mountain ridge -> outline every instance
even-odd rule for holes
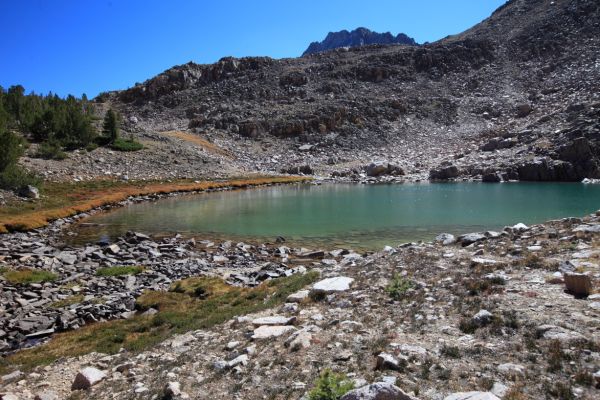
[[[420,46],[375,45],[336,49],[299,58],[277,59],[266,57],[224,58],[213,64],[188,64],[177,66],[127,90],[106,93],[96,100],[111,104],[125,115],[125,131],[142,134],[172,130],[183,130],[216,142],[239,157],[245,170],[275,172],[303,169],[330,175],[358,177],[365,165],[378,160],[400,165],[411,179],[450,178],[519,180],[577,180],[600,177],[600,144],[594,136],[596,105],[599,100],[597,60],[599,3],[589,0],[559,0],[550,4],[541,0],[511,0],[479,24],[462,33]],[[451,164],[452,176],[438,171]],[[297,151],[304,144],[312,145],[310,152]],[[565,150],[564,146],[575,146],[578,150]],[[578,136],[586,138],[573,145]]]
[[[358,47],[367,45],[380,44],[386,45],[395,44],[416,46],[417,42],[412,38],[401,32],[395,36],[388,32],[381,33],[375,32],[363,27],[359,27],[351,31],[345,30],[334,32],[329,32],[323,41],[318,41],[312,42],[302,54],[304,56],[343,47]]]

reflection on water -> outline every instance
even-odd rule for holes
[[[317,186],[305,184],[174,197],[150,203],[140,203],[90,217],[83,222],[99,226],[80,225],[77,229],[80,241],[94,241],[104,234],[115,238],[130,229],[151,234],[175,232],[200,236],[240,240],[269,241],[280,235],[296,243],[316,243],[330,247],[379,248],[386,244],[395,245],[402,242],[431,239],[439,232],[462,233],[487,229],[496,229],[519,222],[536,223],[555,218],[583,215],[600,207],[600,186],[562,183],[521,183],[499,184],[465,183],[439,184],[363,185],[336,184]]]

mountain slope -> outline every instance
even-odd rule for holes
[[[325,39],[320,42],[312,42],[303,53],[302,56],[343,47],[357,47],[375,44],[391,44],[416,45],[415,40],[402,33],[395,36],[388,32],[384,33],[374,32],[366,28],[361,27],[351,31],[344,30],[337,32],[329,32]]]
[[[245,170],[277,171],[290,166],[309,164],[320,172],[353,175],[362,163],[379,160],[400,164],[411,178],[426,179],[430,170],[443,163],[456,165],[460,175],[476,179],[493,172],[504,178],[542,180],[578,180],[585,176],[600,177],[597,160],[599,152],[595,137],[600,74],[598,63],[600,5],[594,0],[561,0],[550,3],[542,0],[512,0],[484,21],[463,33],[423,46],[393,46],[377,45],[328,51],[299,58],[275,60],[267,57],[225,58],[212,65],[187,64],[175,67],[135,87],[101,96],[97,100],[111,103],[127,117],[126,129],[137,132],[179,129],[197,133],[232,152]],[[298,152],[302,143],[314,145],[309,152]],[[586,140],[569,149],[573,140],[585,136]],[[487,149],[502,148],[481,154],[479,148],[485,144]],[[535,162],[531,171],[525,164]]]

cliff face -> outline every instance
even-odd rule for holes
[[[394,37],[390,32],[382,33],[374,32],[366,28],[361,27],[351,31],[344,30],[337,32],[330,32],[322,42],[312,42],[302,55],[303,56],[316,53],[343,47],[358,47],[368,45],[379,44],[390,45],[388,44],[417,45],[415,40],[402,33]]]

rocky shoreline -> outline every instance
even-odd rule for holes
[[[316,269],[342,289],[332,289],[326,281],[325,296],[309,296],[319,285],[293,296],[280,308],[234,320],[213,329],[188,332],[140,354],[125,352],[114,355],[91,354],[73,359],[62,359],[28,373],[15,372],[2,378],[4,398],[68,398],[73,382],[87,379],[81,368],[90,366],[100,373],[98,380],[84,385],[86,398],[202,398],[206,394],[250,398],[300,398],[325,366],[354,378],[357,387],[372,382],[386,382],[363,390],[382,390],[396,384],[406,396],[428,399],[502,398],[506,399],[551,397],[593,399],[600,386],[600,295],[596,293],[600,276],[599,257],[600,212],[583,218],[567,218],[529,227],[521,224],[496,232],[481,232],[456,237],[443,233],[430,243],[409,243],[369,255],[340,250],[328,252],[286,248],[283,243],[258,246],[229,242],[215,243],[172,237],[156,241],[133,231],[115,242],[60,249],[55,247],[56,234],[65,228],[62,221],[40,230],[4,235],[0,256],[9,267],[42,269],[57,275],[56,281],[12,286],[2,277],[2,339],[9,347],[3,351],[45,340],[54,330],[73,329],[86,323],[114,318],[128,318],[135,314],[135,297],[145,289],[167,290],[173,281],[195,275],[221,276],[234,285],[252,286],[269,279]],[[143,265],[145,269],[134,275],[98,276],[100,268]],[[483,397],[451,397],[451,392],[474,392]],[[75,296],[79,303],[67,304]]]

